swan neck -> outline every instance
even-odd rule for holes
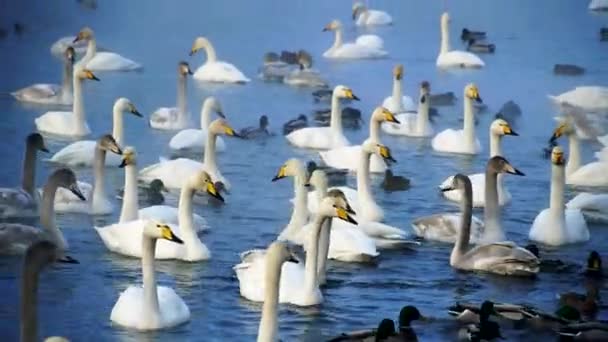
[[[124,146],[124,137],[123,116],[123,112],[116,104],[113,108],[113,131],[112,135],[115,140],[119,146]]]
[[[106,151],[98,146],[96,146],[94,160],[94,186],[92,198],[92,207],[94,208],[96,204],[106,198],[105,193],[105,183],[104,174],[106,155]]]
[[[213,173],[217,173],[216,154],[216,148],[217,134],[211,131],[208,131],[207,136],[207,141],[204,148],[204,152],[203,163],[207,170]]]
[[[82,135],[86,132],[85,125],[85,118],[84,103],[82,93],[82,80],[74,73],[73,80],[73,110],[75,122],[76,131],[74,132],[78,135]]]
[[[336,133],[342,134],[342,118],[340,104],[340,100],[335,91],[332,97],[331,109],[330,118],[330,127],[333,132]]]
[[[473,100],[465,96],[464,99],[464,112],[463,131],[467,146],[471,149],[473,149],[475,145],[475,136],[474,119],[474,115]]]
[[[213,63],[217,61],[217,57],[216,52],[212,44],[208,41],[206,41],[204,45],[204,48],[207,56],[207,60],[205,64],[209,63]]]
[[[200,124],[201,130],[206,131],[207,131],[209,126],[211,122],[211,110],[212,105],[211,101],[206,100],[203,105],[201,110],[200,119]]]
[[[500,211],[497,188],[498,184],[498,174],[491,170],[486,170],[485,179],[485,195],[484,218],[485,227],[484,238],[488,242],[494,242],[504,240],[504,234],[502,231],[500,220]]]
[[[36,149],[28,144],[26,147],[24,158],[22,173],[22,189],[28,193],[33,198],[35,191],[35,184],[36,162]]]
[[[342,28],[337,28],[335,31],[335,38],[334,43],[332,47],[332,49],[335,49],[341,47],[343,44],[343,35]]]
[[[565,200],[564,196],[565,178],[565,171],[563,165],[552,165],[551,187],[550,194],[550,210],[552,214],[555,218],[564,217],[565,215]]]
[[[37,265],[37,260],[30,260],[26,259],[22,276],[20,304],[21,308],[20,313],[20,334],[22,342],[35,342],[38,340],[37,329],[37,303],[38,281],[41,265]]]
[[[581,164],[580,146],[580,142],[578,138],[574,132],[569,135],[569,153],[568,162],[566,168],[568,175],[574,172],[580,168]]]
[[[357,179],[357,188],[358,198],[361,203],[366,203],[373,200],[371,192],[370,184],[370,164],[371,154],[363,149],[361,151],[359,168],[358,168],[356,177]]]
[[[369,135],[370,141],[376,142],[379,143],[380,141],[380,121],[373,119],[370,122]]]
[[[57,227],[55,223],[54,201],[56,192],[58,185],[55,179],[50,178],[45,185],[43,189],[42,204],[40,214],[40,222],[42,227],[51,238],[52,242],[54,242],[60,250],[65,250],[67,247],[62,233]]]
[[[305,271],[305,288],[307,293],[313,293],[318,287],[318,267],[319,239],[325,218],[322,214],[318,214],[313,223],[313,228],[310,240],[308,241],[311,245],[308,246],[306,254]]]
[[[156,239],[143,235],[142,240],[142,265],[143,287],[144,296],[143,311],[144,315],[147,315],[147,320],[152,322],[160,320],[160,312],[157,292],[157,288],[154,265]]]
[[[258,342],[274,342],[278,341],[278,315],[279,289],[282,266],[282,262],[267,254],[266,259],[265,290],[265,294],[261,318],[257,339]]]
[[[125,177],[124,190],[123,201],[121,210],[121,214],[119,220],[120,223],[131,221],[138,219],[139,214],[138,213],[139,209],[138,198],[138,188],[137,180],[138,174],[136,165],[130,164],[125,167]]]
[[[94,56],[95,56],[97,51],[96,46],[96,41],[95,37],[91,37],[88,41],[87,48],[85,55],[79,63],[84,67],[86,67],[86,66],[90,60],[92,60]]]
[[[192,237],[196,236],[193,221],[193,211],[192,200],[194,195],[195,189],[191,186],[186,186],[182,187],[178,204],[178,220],[181,236],[184,242],[190,241]]]
[[[294,185],[295,197],[294,207],[290,221],[288,226],[296,228],[300,228],[306,224],[307,220],[308,213],[307,204],[307,198],[308,194],[305,186],[306,182],[306,172],[301,166],[297,171],[294,177]]]
[[[454,256],[454,252],[458,256],[465,254],[467,252],[469,245],[471,224],[472,220],[472,205],[473,199],[472,190],[472,186],[470,182],[466,182],[463,193],[463,200],[461,206],[461,228],[459,232],[458,239],[455,244],[452,254],[452,259]]]
[[[401,105],[402,103],[402,81],[394,77],[393,80],[392,99],[394,107],[395,105],[396,112],[402,111],[403,109]]]
[[[444,54],[450,51],[450,44],[449,29],[449,25],[446,23],[441,22],[441,37],[440,54]]]
[[[187,77],[180,74],[178,78],[177,91],[177,102],[178,116],[178,120],[180,124],[184,124],[186,120],[187,112],[186,87],[187,89]]]
[[[417,130],[420,135],[426,132],[429,121],[430,100],[428,95],[421,95],[421,101],[423,97],[425,102],[419,101],[417,120]]]
[[[64,63],[63,73],[62,78],[62,96],[64,96],[73,92],[73,63],[69,60],[66,59]]]
[[[332,219],[327,219],[323,224],[320,232],[318,245],[317,274],[318,284],[325,284],[326,280],[326,275],[327,261],[329,249],[331,229],[331,225]]]
[[[502,156],[502,148],[501,144],[502,136],[499,135],[490,131],[490,158],[494,157],[495,156]]]

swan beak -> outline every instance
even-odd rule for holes
[[[525,176],[525,174],[519,170],[510,165],[506,165],[506,172],[510,174],[521,176]]]
[[[350,205],[350,204],[347,203],[345,208],[347,213],[354,215],[356,215],[356,213],[352,208]]]
[[[564,134],[566,126],[563,124],[556,128],[551,137],[549,141],[550,143],[554,142]]]
[[[504,134],[506,135],[519,136],[519,134],[513,130],[510,126],[506,126],[505,128],[504,126]]]
[[[224,203],[224,199],[217,189],[214,183],[212,182],[207,182],[206,191],[208,194],[217,199],[223,203]]]
[[[481,97],[477,94],[476,98],[475,96],[475,101],[478,103],[483,103],[483,101]]]
[[[226,117],[222,110],[217,110],[216,113],[218,116],[225,119]]]
[[[73,183],[69,188],[69,190],[81,200],[83,201],[87,201],[86,200],[85,196],[84,196],[76,183]]]
[[[44,146],[43,146],[39,148],[39,150],[46,153],[50,153],[50,151]]]
[[[123,158],[120,165],[119,164],[119,168],[123,168],[127,166],[128,164],[127,159],[125,158]]]
[[[303,185],[307,188],[308,188],[312,185],[308,182],[307,182]]]
[[[182,240],[177,236],[176,236],[168,225],[161,225],[161,232],[162,238],[167,240],[170,241],[175,242],[179,244],[183,244],[183,240]]]
[[[112,146],[111,146],[110,150],[114,153],[120,155],[124,154],[123,153],[122,149],[117,144]]]
[[[284,166],[282,166],[279,170],[277,174],[272,180],[272,182],[274,182],[278,180],[286,177],[286,167]]]
[[[76,43],[80,41],[81,40],[81,36],[79,33],[72,42],[72,43]]]
[[[354,94],[353,94],[352,90],[348,89],[347,91],[346,89],[346,98],[358,101],[361,100]]]
[[[379,153],[381,157],[385,160],[391,161],[392,162],[397,163],[397,161],[392,157],[390,149],[387,147],[382,145],[378,145],[379,149]]]
[[[224,131],[226,135],[240,138],[241,137],[234,129],[227,125],[224,125]]]
[[[57,262],[63,263],[74,264],[79,264],[79,261],[69,256],[64,256],[61,258],[57,259]]]
[[[325,26],[322,30],[322,32],[326,32],[331,30],[330,25]]]
[[[393,113],[388,110],[385,108],[383,108],[383,112],[385,120],[385,121],[394,123],[399,124],[400,124],[400,121],[396,119],[396,118]]]
[[[337,217],[340,218],[340,219],[350,223],[356,225],[358,224],[356,220],[355,220],[348,214],[347,209],[340,207],[335,207]]]
[[[132,114],[138,117],[143,117],[143,115],[133,106],[132,105],[130,112]]]
[[[198,50],[194,48],[189,52],[189,56],[193,56],[197,51]]]
[[[449,185],[445,187],[440,187],[440,191],[442,192],[446,192],[451,191],[456,189],[451,185]]]
[[[298,264],[299,262],[298,258],[297,258],[293,255],[290,254],[289,258],[288,258],[287,262],[290,262]]]

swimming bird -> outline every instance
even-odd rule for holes
[[[551,95],[548,95],[549,99],[558,105],[568,104],[575,107],[579,108],[588,113],[606,113],[608,110],[608,87],[596,86],[578,86],[571,90],[555,96]]]
[[[486,32],[482,31],[476,31],[470,30],[466,28],[463,28],[461,32],[461,40],[465,41],[469,41],[471,39],[477,39],[482,40],[486,38]]]
[[[341,112],[342,126],[345,128],[353,129],[357,129],[362,125],[363,121],[360,110],[349,106],[345,106],[347,107],[342,108]],[[313,115],[314,120],[317,125],[325,127],[330,126],[331,122],[331,108],[323,109],[314,110]]]
[[[466,336],[471,341],[490,341],[496,339],[504,339],[500,331],[500,326],[495,322],[490,320],[490,315],[495,313],[494,307],[494,303],[490,301],[485,301],[482,305],[479,314],[479,324],[468,325],[459,332],[459,336]]]
[[[87,42],[87,47],[86,54],[76,64],[91,71],[132,71],[141,70],[144,66],[134,61],[124,57],[116,53],[108,51],[98,51],[96,41],[95,35],[92,29],[88,27],[83,27],[78,33],[73,42],[74,43],[81,41]]]
[[[415,111],[416,107],[411,97],[403,94],[402,87],[402,80],[404,72],[403,64],[397,64],[393,69],[393,84],[392,95],[384,99],[382,106],[386,108],[393,113],[398,114],[405,112]]]
[[[243,84],[251,81],[238,68],[231,64],[223,61],[218,60],[215,49],[209,40],[204,37],[196,37],[189,54],[192,56],[200,50],[204,50],[206,54],[206,60],[195,72],[193,76],[196,80],[207,82],[226,83],[234,83]]]
[[[409,189],[410,185],[410,181],[408,178],[401,176],[394,176],[391,169],[387,168],[385,172],[385,177],[381,183],[381,187],[385,190],[390,192],[397,191],[403,191]]]
[[[323,31],[335,31],[335,39],[333,45],[323,53],[324,58],[343,59],[373,59],[386,57],[389,54],[383,48],[383,41],[379,36],[369,34],[359,36],[355,42],[343,43],[343,34],[342,25],[339,20],[334,20],[324,27]]]
[[[387,12],[378,10],[369,9],[361,2],[354,2],[352,9],[352,18],[357,26],[371,26],[392,25],[392,18]]]
[[[574,76],[581,75],[585,73],[585,68],[576,65],[568,64],[555,64],[553,69],[553,73],[557,75],[563,75]]]
[[[187,62],[181,60],[178,64],[177,72],[178,76],[177,97],[177,103],[176,107],[161,107],[155,110],[150,116],[149,123],[151,128],[167,130],[185,129],[189,124],[189,113],[187,109],[187,76],[193,74]]]
[[[441,25],[441,38],[440,51],[436,61],[437,68],[479,68],[484,67],[485,63],[480,58],[474,54],[469,52],[456,50],[451,50],[450,44],[449,31],[449,26],[450,18],[448,13],[444,12],[441,17],[440,23]]]
[[[430,123],[430,107],[431,103],[430,98],[430,84],[424,80],[420,85],[420,92],[418,104],[418,109],[417,113],[405,113],[397,114],[396,118],[400,123],[383,123],[381,126],[384,132],[393,135],[402,135],[416,137],[430,137],[435,133]]]
[[[302,114],[300,114],[297,118],[287,121],[283,126],[283,135],[287,135],[296,130],[306,127],[308,127],[308,120],[306,115]]]
[[[475,39],[469,39],[467,46],[467,51],[471,52],[482,53],[494,53],[496,49],[495,44],[491,44],[483,42],[480,42]]]
[[[219,117],[225,119],[226,117],[221,104],[217,98],[210,96],[203,101],[200,117],[200,129],[194,129],[190,128],[181,130],[172,137],[169,143],[169,147],[174,150],[192,152],[198,152],[203,150],[208,139],[207,134],[208,129],[211,123],[211,114],[214,113]],[[217,137],[216,144],[216,151],[220,152],[225,150],[226,146],[224,141],[221,137]]]
[[[262,115],[259,120],[259,127],[247,127],[240,130],[239,135],[244,139],[258,139],[267,137],[271,135],[268,129],[269,123],[267,115]]]

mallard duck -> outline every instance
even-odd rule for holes
[[[494,303],[490,301],[486,301],[482,303],[479,313],[479,324],[470,324],[462,328],[459,332],[459,337],[462,339],[467,339],[470,341],[490,341],[497,338],[504,339],[501,334],[499,324],[489,319],[490,315],[497,313],[494,309]]]
[[[564,293],[559,296],[559,300],[560,306],[570,306],[577,310],[584,316],[592,318],[597,314],[598,310],[598,288],[595,286],[589,286],[585,295],[573,292]]]
[[[244,139],[255,139],[267,137],[271,135],[268,129],[269,123],[267,115],[262,115],[259,120],[259,127],[252,127],[254,126],[243,128],[238,134]]]
[[[596,251],[591,251],[587,260],[587,265],[584,273],[585,273],[586,276],[597,277],[595,278],[603,277],[602,261],[600,256],[598,252]]]
[[[495,51],[495,44],[486,43],[477,41],[476,39],[469,39],[467,47],[467,51],[479,53],[494,53]]]
[[[341,112],[342,116],[342,123],[343,127],[355,129],[359,128],[363,121],[361,115],[361,111],[355,108],[351,107],[344,107]],[[329,126],[331,113],[331,109],[323,109],[321,110],[317,110],[313,113],[313,117],[317,124],[324,126]]]
[[[486,32],[480,31],[476,31],[470,30],[466,28],[463,28],[461,32],[461,40],[466,41],[473,39],[485,39],[486,37]]]

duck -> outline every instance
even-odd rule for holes
[[[342,108],[341,112],[342,126],[345,128],[354,129],[358,129],[363,122],[360,110],[349,106],[345,106],[347,107]],[[313,116],[315,123],[319,126],[325,127],[330,126],[331,122],[331,107],[326,109],[318,109],[313,111]]]
[[[304,114],[300,114],[297,118],[287,121],[283,126],[283,135],[287,135],[296,130],[302,129],[303,128],[308,127],[308,119],[306,115]]]
[[[416,107],[411,97],[403,95],[402,88],[402,80],[404,72],[403,64],[397,64],[393,69],[393,84],[392,95],[386,98],[383,102],[382,106],[386,108],[392,112],[398,114],[405,112],[411,112],[416,110]]]
[[[563,307],[564,306],[568,306],[574,308],[584,316],[591,319],[595,317],[599,310],[598,305],[599,290],[596,286],[590,285],[587,290],[585,295],[573,292],[569,292],[563,293],[559,295],[559,305]]]
[[[553,148],[551,159],[552,168],[550,202],[550,207],[541,211],[536,217],[530,229],[529,236],[530,240],[543,243],[547,245],[558,246],[589,241],[590,235],[589,231],[581,210],[577,209],[565,209],[564,200],[565,173],[564,166],[564,153],[561,147],[557,146]]]
[[[279,303],[287,303],[302,307],[316,305],[323,303],[323,296],[319,288],[317,268],[318,262],[318,249],[320,233],[324,222],[331,217],[336,217],[351,223],[357,224],[344,207],[339,205],[338,198],[326,197],[320,205],[314,221],[314,229],[308,246],[304,265],[300,264],[284,264],[279,289]],[[256,249],[241,253],[241,262],[233,267],[239,281],[239,287],[241,296],[249,300],[259,302],[265,299],[265,287],[272,284],[266,284],[266,258],[267,250]]]
[[[87,48],[86,53],[81,60],[78,61],[77,64],[91,71],[137,71],[143,69],[142,65],[130,59],[124,57],[117,53],[106,51],[98,51],[95,36],[93,30],[88,27],[83,27],[78,33],[73,42],[74,43],[81,41],[87,42]]]
[[[392,17],[387,13],[383,11],[377,10],[369,9],[361,2],[354,2],[352,9],[352,18],[357,26],[375,26],[392,25]]]
[[[430,94],[429,99],[431,103],[435,106],[452,106],[457,100],[457,99],[453,92],[449,91],[449,92],[438,93],[434,94]]]
[[[85,202],[81,200],[71,192],[64,189],[58,189],[55,199],[55,210],[60,213],[81,213],[93,215],[107,215],[113,212],[114,206],[106,194],[105,187],[105,160],[108,151],[118,155],[122,155],[122,149],[111,135],[107,134],[100,137],[95,144],[93,172],[94,172],[94,185],[84,182],[79,182],[79,186],[82,190],[86,198]]]
[[[75,167],[90,167],[94,164],[97,141],[93,140],[81,140],[70,144],[55,153],[49,160],[50,162]],[[113,129],[112,136],[117,145],[121,146],[125,144],[124,135],[123,113],[129,113],[136,117],[143,117],[132,102],[128,98],[121,97],[115,101],[113,108]],[[121,160],[118,154],[109,154],[105,161],[105,166],[120,166]]]
[[[345,170],[331,168],[331,167],[319,165],[313,160],[309,160],[306,165],[307,172],[310,176],[316,170],[320,170],[324,172],[330,186],[334,186],[345,185],[346,183],[347,176],[349,172]]]
[[[495,119],[490,126],[489,134],[490,138],[490,158],[494,156],[503,156],[501,142],[503,136],[517,136],[519,135],[511,126],[508,122],[502,119]],[[485,203],[485,173],[478,173],[468,176],[471,181],[473,188],[473,207],[484,207]],[[511,195],[504,184],[502,175],[498,176],[498,202],[501,207],[511,202]],[[462,192],[456,191],[447,191],[441,193],[445,198],[451,201],[458,202],[462,201]],[[451,181],[451,177],[449,177],[441,183],[440,188],[447,186]]]
[[[73,98],[72,111],[49,111],[34,120],[36,127],[39,132],[62,137],[79,138],[90,134],[90,129],[86,121],[82,91],[82,81],[86,79],[91,80],[100,81],[92,72],[79,66],[75,66],[73,73]]]
[[[293,86],[302,87],[308,87],[325,88],[328,86],[328,82],[323,78],[318,70],[312,68],[312,56],[304,50],[300,50],[294,57],[296,58],[296,64],[300,67],[289,70],[283,79],[283,83]],[[283,50],[281,58],[286,59],[283,55],[287,52]]]
[[[304,148],[325,150],[350,145],[350,143],[343,134],[342,127],[342,118],[340,114],[340,99],[346,98],[347,99],[360,100],[357,96],[353,94],[353,90],[343,85],[339,85],[334,88],[332,96],[331,113],[331,121],[329,127],[306,127],[293,131],[285,136],[289,143],[297,147]]]
[[[437,134],[432,140],[432,146],[434,150],[446,153],[470,154],[474,155],[481,151],[481,145],[475,135],[474,122],[474,108],[473,101],[480,103],[483,102],[479,94],[479,90],[475,84],[471,83],[464,88],[464,113],[463,130],[447,129]]]
[[[229,124],[226,120],[220,118],[212,121],[208,128],[203,161],[201,162],[186,158],[179,158],[171,160],[160,160],[160,162],[146,167],[139,172],[139,179],[145,183],[148,183],[155,179],[160,179],[168,189],[180,189],[185,180],[189,178],[193,174],[203,169],[207,171],[215,181],[222,181],[228,191],[230,188],[230,184],[220,171],[217,165],[216,158],[216,138],[220,135],[235,137],[240,137]]]
[[[208,248],[198,237],[192,210],[192,197],[196,191],[202,191],[213,197],[223,201],[223,197],[218,192],[209,174],[205,170],[200,170],[185,181],[180,194],[180,201],[178,211],[178,225],[167,223],[172,231],[180,233],[184,240],[183,244],[177,245],[166,243],[159,243],[154,258],[159,259],[174,259],[192,262],[210,259],[211,254]],[[139,211],[139,215],[133,220],[128,220],[134,216],[133,208],[137,209],[137,200],[124,200],[123,205],[123,211],[120,218],[125,221],[101,227],[94,227],[107,249],[115,253],[133,257],[145,257],[145,249],[138,243],[138,239],[144,234],[150,221],[160,221],[165,222],[163,218],[173,215],[174,209],[166,206],[153,207],[145,212]],[[124,217],[131,209],[130,217]],[[138,196],[136,192],[132,196]]]
[[[392,123],[383,123],[381,126],[382,130],[387,133],[393,135],[400,135],[416,137],[429,137],[433,135],[434,131],[429,121],[430,119],[430,85],[426,80],[420,84],[420,94],[418,104],[418,109],[417,113],[407,113],[397,114],[396,117],[400,124]]]
[[[482,40],[486,39],[486,32],[482,31],[478,31],[470,30],[466,28],[463,28],[461,32],[461,36],[460,36],[462,41],[468,41],[471,39],[477,39]]]
[[[262,67],[259,68],[259,76],[262,80],[267,81],[271,81],[282,82],[286,75],[297,68],[297,66],[282,59],[280,57],[277,53],[273,52],[269,52],[264,54]]]
[[[239,135],[244,139],[250,140],[266,138],[272,135],[268,129],[269,123],[267,115],[261,115],[259,121],[259,127],[254,127],[252,126],[244,128],[240,130]]]
[[[479,42],[478,40],[474,39],[469,39],[468,42],[467,47],[467,51],[471,52],[480,53],[488,53],[492,54],[494,53],[496,48],[494,44]]]
[[[25,140],[25,152],[24,154],[21,175],[21,187],[0,188],[0,217],[4,219],[16,217],[33,217],[39,215],[38,208],[39,197],[35,187],[37,151],[49,153],[43,137],[38,133],[30,133]]]
[[[600,28],[600,41],[607,41],[608,39],[608,27],[604,27]]]
[[[494,309],[494,303],[490,301],[486,301],[482,303],[479,315],[479,323],[469,325],[463,328],[459,332],[459,336],[460,338],[464,337],[471,341],[490,341],[496,339],[505,339],[501,334],[499,324],[490,320],[490,315],[496,313]]]
[[[155,110],[151,115],[149,121],[150,127],[163,130],[177,130],[186,128],[189,124],[189,114],[187,108],[187,99],[186,95],[187,89],[187,76],[193,74],[187,62],[183,61],[179,61],[177,70],[178,76],[177,99],[177,107],[161,107]]]
[[[184,129],[175,134],[171,139],[168,146],[173,150],[182,151],[203,150],[207,139],[207,131],[211,121],[211,112],[215,113],[219,117],[224,119],[226,118],[220,102],[217,98],[212,96],[205,99],[202,105],[200,117],[200,129]],[[220,137],[217,137],[216,146],[216,151],[221,152],[225,151],[226,147],[224,140]]]
[[[569,272],[572,265],[564,262],[559,259],[549,259],[541,257],[539,249],[537,245],[533,243],[528,243],[524,248],[528,250],[538,258],[541,262],[540,267],[541,272],[549,272],[560,273]]]
[[[551,101],[558,105],[568,104],[579,108],[588,113],[605,113],[608,109],[608,87],[596,86],[578,86],[571,90],[555,96],[551,95],[548,96]]]
[[[75,59],[75,51],[73,47],[67,47],[63,54],[63,70],[62,85],[40,83],[34,84],[11,93],[11,94],[17,101],[30,103],[57,105],[71,105],[73,101],[73,67]]]
[[[187,305],[183,300],[172,288],[164,286],[157,286],[155,271],[155,249],[158,240],[168,244],[183,245],[184,241],[175,234],[170,226],[157,221],[147,220],[139,236],[139,242],[142,253],[142,274],[143,282],[142,286],[132,285],[125,289],[120,295],[113,307],[109,319],[114,323],[124,327],[141,331],[148,331],[166,329],[180,325],[190,320],[191,313]]]
[[[517,103],[512,100],[509,100],[503,104],[499,110],[495,115],[495,119],[502,119],[512,124],[516,123],[517,120],[521,117],[522,113],[521,107]]]
[[[42,229],[35,227],[17,223],[0,223],[0,255],[23,255],[29,246],[38,241],[43,240],[47,240],[53,242],[60,250],[64,251],[68,250],[68,244],[61,231],[55,224],[55,209],[54,200],[57,189],[61,187],[69,190],[82,201],[86,200],[78,185],[76,176],[72,170],[65,168],[59,168],[52,173],[48,178],[43,190],[40,208],[40,224]]]
[[[485,63],[476,55],[470,52],[455,50],[451,50],[449,34],[449,26],[450,18],[448,13],[444,12],[441,17],[440,23],[441,29],[441,40],[440,51],[436,61],[436,66],[443,69],[456,68],[481,68],[485,66]]]
[[[591,0],[588,7],[590,11],[607,11],[608,9],[608,1],[604,0]]]
[[[355,42],[343,43],[343,37],[342,25],[339,20],[334,20],[324,27],[323,32],[330,31],[335,31],[335,39],[333,45],[323,53],[323,57],[333,59],[374,59],[387,57],[388,53],[383,48],[383,41],[378,35],[362,35],[357,38]]]
[[[20,299],[20,340],[26,342],[31,342],[38,341],[38,298],[39,276],[43,270],[53,263],[78,264],[77,260],[63,253],[56,245],[49,241],[43,240],[35,242],[27,248],[23,264],[23,269],[21,274]],[[44,340],[51,341],[51,339],[61,339],[58,337],[51,337]]]
[[[585,68],[576,65],[568,64],[555,64],[553,69],[553,73],[557,75],[561,75],[574,76],[581,75],[585,73]]]
[[[190,51],[190,56],[192,56],[203,48],[206,54],[206,61],[199,67],[198,67],[193,76],[195,80],[206,82],[223,83],[232,83],[243,84],[251,81],[238,68],[231,64],[217,59],[216,51],[211,43],[207,38],[198,36],[195,40]]]
[[[403,176],[394,176],[392,169],[387,168],[385,172],[385,176],[381,184],[381,186],[384,190],[389,192],[400,191],[404,191],[410,188],[410,179]]]
[[[361,145],[353,145],[349,146],[344,146],[324,151],[319,152],[321,160],[328,166],[338,169],[344,169],[355,172],[358,169],[361,158]],[[392,112],[383,107],[376,107],[371,115],[369,133],[367,140],[373,142],[380,143],[380,125],[385,122],[400,124]],[[387,169],[386,165],[380,156],[373,155],[369,167],[371,173],[382,173]]]

